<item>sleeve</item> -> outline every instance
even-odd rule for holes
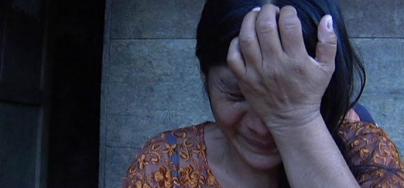
[[[173,176],[174,171],[175,167],[171,161],[169,156],[173,154],[176,146],[175,144],[171,145],[166,142],[165,135],[166,133],[162,133],[160,136],[150,140],[143,148],[137,157],[128,170],[127,175],[124,181],[124,188],[135,188],[168,187],[166,188],[174,187],[174,185],[177,181]]]
[[[357,103],[354,107],[354,112],[359,116],[360,120],[360,121],[370,123],[375,123],[374,119],[373,118],[367,109],[361,104]]]
[[[383,130],[379,127],[372,123],[366,123],[362,121],[350,122],[345,121],[342,125],[338,133],[338,134],[341,139],[344,146],[344,156],[358,182],[363,188],[374,187],[404,187],[404,165],[400,158],[400,155],[397,147]]]

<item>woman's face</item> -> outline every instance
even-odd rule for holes
[[[263,170],[267,170],[280,164],[281,160],[275,144],[269,130],[262,121],[252,109],[244,98],[239,88],[237,79],[227,66],[216,66],[211,68],[208,75],[208,85],[212,108],[217,124],[222,130],[229,141],[229,142],[244,160],[252,167]]]

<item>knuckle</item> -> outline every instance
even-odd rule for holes
[[[257,32],[262,33],[272,33],[277,32],[277,25],[276,21],[268,20],[261,20],[259,21],[258,21],[256,26],[257,28]]]
[[[241,46],[245,46],[243,45],[247,46],[250,46],[254,44],[256,40],[256,37],[253,35],[249,34],[245,34],[241,36],[240,35],[239,42]]]
[[[295,8],[289,5],[284,7],[281,10],[280,23],[279,23],[282,28],[286,30],[294,30],[299,27],[300,23],[300,21],[298,17],[297,16],[297,12]]]
[[[324,44],[333,45],[335,46],[337,43],[338,38],[336,34],[334,33],[320,33],[320,36],[318,40],[319,40],[320,44]]]
[[[295,65],[291,66],[292,72],[297,75],[305,75],[306,73],[306,67],[301,65],[302,64],[293,64]]]
[[[264,77],[273,78],[275,75],[275,77],[280,74],[281,68],[282,67],[272,65],[270,64],[264,64],[263,68],[262,69],[262,74],[266,76]]]
[[[229,54],[228,52],[227,59],[226,58],[227,62],[229,62],[233,63],[239,60],[237,54],[233,52],[230,52]]]
[[[336,47],[338,39],[336,34],[335,33],[331,33],[329,37],[329,42],[331,45],[335,45]]]
[[[293,32],[297,30],[298,28],[299,30],[299,26],[300,22],[297,18],[296,16],[296,18],[290,17],[292,18],[287,18],[283,19],[280,23],[280,26],[284,29],[282,30],[289,31],[293,31]]]

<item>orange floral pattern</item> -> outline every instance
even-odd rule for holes
[[[125,182],[125,187],[130,188],[152,188],[161,187],[170,188],[177,187],[194,188],[207,187],[216,188],[221,187],[208,165],[206,153],[206,147],[203,134],[204,128],[209,124],[202,124],[196,126],[169,131],[163,133],[157,137],[150,140],[145,146],[135,162],[130,166]],[[350,119],[346,119],[339,130],[338,135],[342,140],[344,149],[343,153],[347,162],[360,185],[363,187],[404,187],[404,166],[400,159],[399,153],[395,144],[391,141],[386,133],[376,125],[362,122],[354,112],[350,111],[347,116]],[[169,137],[175,138],[176,143],[169,143]],[[175,163],[175,156],[179,163]]]
[[[159,187],[170,188],[177,187],[196,188],[207,187],[216,188],[220,187],[216,179],[208,165],[206,155],[206,147],[203,136],[204,127],[208,124],[202,124],[197,126],[165,132],[150,140],[145,146],[135,162],[131,166],[125,181],[125,187],[132,188],[152,188]],[[169,143],[168,141],[169,137],[175,137],[176,143]],[[173,160],[177,155],[180,164],[176,164]]]
[[[400,155],[396,145],[392,142],[388,136],[381,128],[374,124],[366,123],[360,121],[352,122],[345,121],[341,127],[338,133],[344,144],[345,148],[345,152],[343,152],[346,160],[357,180],[362,187],[404,187],[404,165],[400,160]]]

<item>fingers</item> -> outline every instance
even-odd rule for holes
[[[255,68],[254,68],[243,60],[242,54],[240,48],[239,38],[236,37],[231,41],[228,52],[227,57],[227,61],[229,69],[232,71],[239,80],[250,81],[255,84],[259,79],[258,73]]]
[[[269,59],[273,57],[282,53],[282,48],[278,32],[277,17],[276,17],[279,12],[279,8],[271,4],[267,4],[262,7],[262,9],[257,18],[256,25],[256,29],[259,42],[261,48],[261,52],[264,59]]]
[[[241,27],[239,37],[240,48],[244,58],[247,64],[250,63],[261,63],[262,58],[260,48],[255,30],[255,24],[259,9],[253,9],[255,10],[249,12],[244,18]]]
[[[241,54],[239,44],[239,40],[237,37],[233,39],[230,44],[227,56],[227,62],[230,69],[240,80],[246,72],[245,66],[242,55]]]
[[[337,51],[337,37],[333,29],[333,24],[332,17],[329,15],[325,15],[320,21],[320,23],[318,27],[318,40],[319,40],[316,47],[316,60],[321,63],[331,64],[334,65],[336,53]]]
[[[291,6],[285,6],[280,10],[279,23],[279,27],[282,44],[284,50],[286,54],[290,56],[295,57],[303,55],[307,55],[307,52],[305,47],[304,42],[301,23],[297,15],[297,12],[295,8]]]

